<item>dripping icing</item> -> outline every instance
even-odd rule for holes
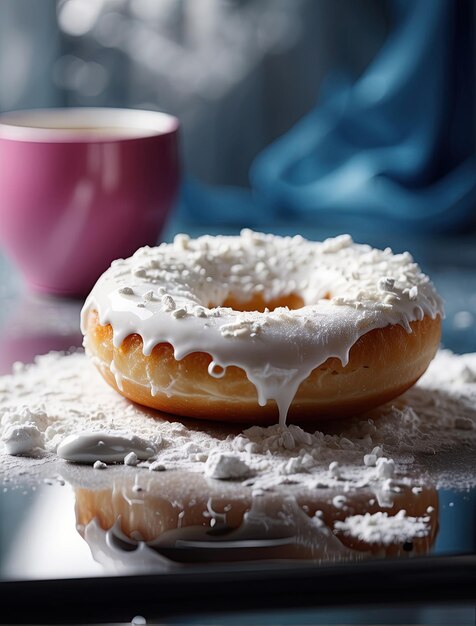
[[[274,399],[279,409],[280,423],[284,424],[289,407],[300,384],[317,367],[331,357],[338,358],[346,366],[351,347],[363,335],[371,330],[397,323],[411,333],[410,322],[443,314],[442,303],[432,284],[415,263],[409,253],[393,254],[390,249],[376,250],[367,245],[355,244],[348,234],[321,242],[311,242],[299,237],[280,237],[244,230],[239,237],[205,236],[192,240],[181,235],[171,244],[162,244],[156,248],[142,247],[129,259],[115,261],[99,280],[88,297],[82,311],[82,328],[85,333],[87,314],[96,309],[101,325],[112,324],[114,344],[117,348],[128,335],[135,332],[142,337],[144,354],[148,356],[159,342],[171,343],[177,361],[194,352],[207,352],[212,358],[210,375],[216,376],[216,369],[234,366],[242,368],[256,388],[259,405]],[[279,307],[272,311],[238,311],[222,305],[230,295],[238,302],[248,301],[258,294],[266,301],[298,293],[305,305],[298,309]]]

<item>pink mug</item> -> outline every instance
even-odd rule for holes
[[[130,256],[139,246],[155,244],[175,199],[179,182],[179,169],[177,139],[179,122],[175,117],[154,111],[98,108],[71,108],[11,112],[0,116],[0,245],[7,255],[20,269],[27,281],[36,291],[69,295],[84,295],[90,290],[96,280],[115,258]]]

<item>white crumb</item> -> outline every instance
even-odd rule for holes
[[[44,439],[43,434],[34,423],[28,422],[24,424],[12,425],[7,426],[2,435],[2,439],[6,452],[11,455],[25,455],[32,454],[40,450],[44,450]]]
[[[442,350],[419,383],[399,398],[367,415],[335,423],[332,430],[313,429],[308,432],[296,425],[263,427],[253,426],[239,433],[232,427],[213,427],[208,423],[171,421],[170,417],[148,411],[126,400],[105,383],[81,351],[70,355],[54,353],[38,357],[32,366],[16,365],[13,375],[0,377],[0,438],[11,439],[12,428],[32,429],[30,439],[20,454],[33,454],[33,448],[45,448],[40,457],[29,458],[0,453],[0,477],[27,472],[34,475],[40,464],[47,467],[57,460],[57,448],[68,436],[96,432],[97,443],[92,452],[92,461],[101,459],[103,433],[121,433],[128,436],[120,463],[131,450],[138,452],[131,442],[134,436],[152,444],[137,469],[148,468],[152,471],[185,470],[209,475],[220,475],[243,481],[257,489],[267,489],[292,483],[313,489],[335,488],[337,480],[343,491],[367,486],[382,493],[393,493],[398,486],[393,480],[430,458],[437,465],[441,452],[457,451],[459,459],[476,449],[476,354],[457,356]],[[462,468],[457,480],[446,470],[443,462],[438,475],[444,485],[453,484],[457,489],[476,485],[476,472],[467,464]],[[235,460],[229,462],[229,470],[224,469],[228,456]],[[416,495],[421,488],[416,484],[413,488]],[[15,450],[7,446],[6,452]]]
[[[367,513],[363,515],[355,515],[348,517],[343,521],[335,521],[334,525],[335,529],[342,532],[346,535],[370,544],[374,543],[387,545],[408,542],[416,538],[424,537],[428,535],[430,530],[429,524],[430,520],[429,516],[419,517],[412,517],[407,515],[406,511],[402,509],[396,515],[392,516],[385,512]]]
[[[218,451],[212,451],[205,465],[205,475],[211,478],[224,480],[246,478],[250,473],[250,469],[248,465],[237,456],[232,454],[228,454]]]

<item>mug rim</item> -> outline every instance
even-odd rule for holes
[[[17,141],[49,143],[106,143],[150,139],[170,135],[179,129],[179,119],[165,112],[143,109],[104,107],[53,107],[10,111],[0,114],[0,140],[5,139]],[[95,134],[92,128],[103,128],[105,132]],[[55,126],[49,125],[54,122]]]

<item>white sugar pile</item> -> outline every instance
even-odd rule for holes
[[[102,435],[119,433],[149,442],[154,451],[154,456],[137,464],[139,469],[163,470],[180,469],[202,473],[213,478],[230,478],[265,489],[281,484],[301,484],[307,487],[337,487],[343,491],[377,483],[383,489],[391,490],[404,470],[418,469],[418,463],[426,456],[453,450],[476,450],[476,354],[457,356],[443,350],[438,354],[425,375],[417,385],[392,404],[388,404],[366,416],[334,424],[333,430],[308,432],[297,426],[252,427],[240,432],[236,428],[189,420],[173,421],[159,413],[140,408],[121,397],[105,383],[82,352],[65,355],[54,353],[39,357],[29,366],[17,364],[12,375],[0,378],[0,435],[5,443],[1,456],[0,475],[32,472],[34,465],[57,462],[56,450],[68,435],[85,432],[98,432],[98,445]],[[470,487],[476,485],[476,470],[473,464],[456,486]],[[36,459],[10,455],[30,452]]]
[[[420,537],[424,537],[428,535],[430,531],[429,521],[430,523],[430,516],[416,517],[408,516],[405,510],[400,510],[396,515],[390,516],[385,512],[379,511],[373,514],[369,513],[362,515],[356,515],[350,516],[343,521],[337,521],[333,524],[335,529],[342,532],[347,535],[370,544],[382,544],[387,545],[395,543],[403,543]]]

